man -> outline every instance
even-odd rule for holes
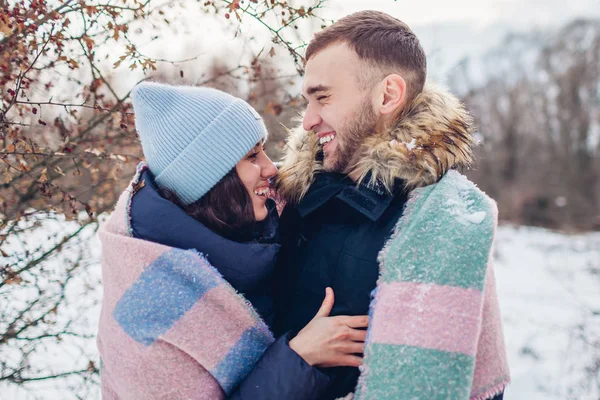
[[[281,218],[283,252],[279,260],[279,304],[276,334],[299,331],[317,313],[327,287],[333,288],[336,302],[330,315],[360,315],[371,314],[363,368],[344,367],[321,370],[331,379],[323,399],[334,399],[355,391],[356,399],[501,399],[509,377],[491,260],[491,249],[497,217],[496,205],[463,176],[451,169],[470,166],[472,159],[472,119],[456,98],[443,90],[426,84],[426,56],[417,38],[407,25],[383,12],[365,11],[349,15],[314,36],[307,49],[303,94],[308,103],[301,129],[292,132],[278,179],[278,191],[288,201]],[[294,346],[311,346],[295,341]]]

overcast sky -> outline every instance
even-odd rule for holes
[[[336,19],[346,14],[363,9],[374,9],[388,12],[401,19],[410,25],[420,25],[434,23],[459,22],[472,23],[480,26],[484,26],[496,23],[504,23],[519,27],[541,27],[559,24],[578,16],[600,16],[600,0],[451,0],[329,0],[327,7],[327,16]]]
[[[319,14],[327,18],[336,20],[343,16],[359,10],[372,9],[386,12],[404,21],[415,31],[427,53],[430,75],[437,80],[443,80],[447,71],[461,59],[480,55],[490,48],[499,44],[507,33],[518,31],[524,32],[555,27],[565,24],[578,17],[600,18],[600,0],[419,0],[329,0]]]
[[[600,0],[386,0],[328,0],[323,8],[317,14],[332,21],[356,11],[370,9],[384,11],[406,22],[417,34],[427,54],[430,76],[436,80],[443,81],[448,71],[459,61],[467,57],[476,57],[494,46],[498,45],[507,33],[517,31],[528,31],[559,26],[579,17],[591,17],[600,18]],[[250,18],[245,18],[243,28],[246,37],[255,35],[257,39],[252,44],[240,42],[231,31],[223,33],[223,16],[205,18],[195,11],[197,2],[190,0],[189,8],[168,17],[188,28],[174,31],[167,29],[156,42],[141,48],[151,56],[173,60],[179,60],[202,53],[201,60],[192,64],[200,82],[204,70],[203,61],[218,56],[237,62],[250,44],[255,52],[264,47],[268,51],[273,45],[268,34],[262,26]],[[296,0],[294,6],[314,4],[314,0]],[[123,50],[113,49],[114,59],[109,60],[111,65]],[[310,30],[303,29],[302,36],[307,42],[310,38]],[[293,71],[292,63],[283,63],[288,70]],[[285,54],[285,50],[277,46],[277,54]],[[127,74],[126,83],[131,81],[131,75]],[[311,25],[318,30],[318,24]]]

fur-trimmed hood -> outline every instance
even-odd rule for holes
[[[378,133],[366,139],[358,150],[361,155],[353,170],[361,173],[359,183],[367,177],[370,185],[377,183],[381,184],[391,192],[397,179],[405,180],[408,190],[436,183],[450,168],[462,168],[470,166],[473,160],[473,149],[474,145],[472,117],[456,97],[441,87],[428,83],[422,93],[418,95],[410,105],[405,108],[391,128],[387,132]],[[322,162],[317,160],[320,147],[318,139],[314,132],[306,132],[301,126],[289,132],[288,148],[279,171],[277,185],[279,194],[289,202],[296,203],[302,199],[313,181],[315,173],[323,169]]]

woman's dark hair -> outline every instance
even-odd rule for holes
[[[255,223],[255,215],[251,197],[238,175],[234,167],[210,190],[201,198],[195,202],[185,206],[173,191],[159,187],[159,192],[161,196],[182,208],[185,212],[219,235],[238,242],[252,241],[252,235]]]

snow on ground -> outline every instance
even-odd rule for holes
[[[499,229],[495,251],[497,283],[512,380],[505,396],[506,400],[568,400],[600,400],[600,233],[570,236],[551,232],[542,229],[504,226]]]
[[[599,400],[600,393],[600,233],[567,235],[536,228],[504,226],[498,230],[495,253],[497,282],[512,380],[505,394],[505,400]],[[89,289],[99,277],[98,239],[92,238],[86,240],[89,257],[80,279],[73,282],[67,296],[71,309],[58,310],[57,320],[76,315],[85,332],[95,332],[99,313],[100,285]],[[100,399],[97,379],[72,379],[62,383],[38,382],[23,388],[9,387],[0,382],[0,399]],[[39,350],[35,360],[42,366],[58,371],[65,367],[65,363],[76,362],[76,355],[82,353],[95,356],[95,339],[49,343]],[[51,261],[59,268],[64,261],[61,256]],[[64,222],[66,231],[72,231],[76,227]],[[79,308],[82,304],[88,307],[83,316]],[[66,389],[66,384],[76,388],[75,394]],[[44,231],[57,228],[46,226]]]

